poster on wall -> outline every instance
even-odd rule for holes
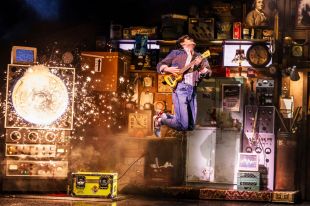
[[[297,4],[296,6],[297,10],[296,14],[296,27],[302,28],[303,27],[309,27],[310,25],[310,0],[297,0]]]
[[[225,111],[239,112],[240,111],[240,107],[241,101],[240,103],[241,97],[241,84],[223,84],[222,87],[222,110]]]

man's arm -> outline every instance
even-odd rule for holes
[[[177,54],[176,50],[174,50],[168,54],[164,59],[157,64],[157,72],[161,74],[168,73],[177,74],[179,72],[179,68],[174,66],[171,66],[173,60],[177,55]]]

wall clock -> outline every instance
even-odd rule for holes
[[[152,123],[151,125],[152,119],[152,111],[148,110],[144,111],[140,110],[140,111],[132,113],[129,114],[128,131],[128,135],[134,137],[143,137],[148,136],[152,134]]]
[[[268,47],[264,44],[260,43],[256,44],[251,45],[247,52],[247,59],[250,65],[255,68],[260,68],[264,67],[270,62],[271,58],[271,54]]]

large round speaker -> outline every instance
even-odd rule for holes
[[[8,66],[6,113],[5,122],[5,128],[18,128],[41,129],[64,129],[71,130],[73,127],[73,113],[75,68],[53,67],[47,67],[43,65],[37,65],[29,67],[20,65],[11,65]]]
[[[68,105],[68,92],[66,87],[64,83],[60,78],[53,74],[49,71],[48,67],[41,65],[37,65],[29,68],[25,73],[22,78],[19,79],[13,88],[12,99],[13,106],[18,115],[27,121],[31,123],[42,125],[48,125],[55,121],[64,114]]]

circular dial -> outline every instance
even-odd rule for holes
[[[46,141],[51,142],[53,142],[56,138],[56,134],[52,132],[47,132],[45,136]]]
[[[33,142],[36,142],[39,138],[39,136],[37,132],[30,132],[28,135],[28,139]]]
[[[272,74],[275,74],[277,71],[277,69],[275,65],[271,65],[269,68],[269,72]]]
[[[72,63],[74,58],[72,53],[70,52],[66,52],[62,55],[62,59],[65,64],[69,64]]]
[[[38,65],[29,68],[25,73],[17,82],[13,89],[12,96],[12,102],[16,113],[27,121],[35,124],[44,125],[48,125],[55,121],[64,114],[67,108],[68,102],[68,94],[66,86],[60,78],[50,72],[48,68],[43,65]]]
[[[16,141],[20,140],[22,136],[21,137],[21,133],[18,131],[13,131],[10,135],[11,140]]]
[[[247,58],[250,65],[254,67],[265,67],[269,62],[271,58],[271,53],[270,55],[269,48],[264,44],[254,44],[248,49],[247,54]]]

